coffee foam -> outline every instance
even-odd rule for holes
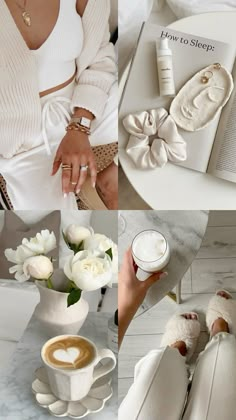
[[[86,366],[91,363],[95,356],[95,350],[92,344],[86,340],[80,337],[72,337],[68,336],[48,344],[44,351],[44,357],[46,362],[50,365],[56,368],[67,369],[80,369]]]
[[[153,231],[144,231],[134,239],[133,246],[133,251],[135,256],[139,259],[146,262],[151,262],[155,261],[164,256],[166,249],[166,242],[163,236],[159,232]]]

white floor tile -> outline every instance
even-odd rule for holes
[[[223,258],[236,257],[236,226],[229,227],[208,227],[201,247],[198,253],[196,258]]]
[[[208,224],[209,227],[216,226],[235,226],[236,224],[236,211],[210,211],[209,219]]]
[[[189,269],[186,273],[182,280],[181,289],[182,287],[182,293],[192,293],[192,279],[191,268],[189,268]]]
[[[221,288],[226,289],[230,291],[236,291],[236,258],[227,258],[223,259],[222,258],[218,259],[199,259],[194,261],[192,265],[192,287],[193,293],[212,293]]]

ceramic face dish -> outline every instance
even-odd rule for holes
[[[175,121],[177,125],[187,131],[197,131],[206,127],[216,116],[229,99],[234,86],[232,77],[228,70],[219,64],[215,63],[203,69],[193,76],[182,88],[172,102],[170,109],[170,114]]]

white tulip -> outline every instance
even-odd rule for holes
[[[51,261],[48,257],[44,256],[35,256],[27,259],[24,264],[23,267],[24,274],[27,276],[30,276],[38,280],[46,280],[50,278],[53,272],[53,266]]]
[[[112,278],[112,265],[110,257],[104,253],[101,255],[97,256],[93,253],[89,251],[80,251],[75,255],[69,258],[65,265],[64,270],[66,276],[75,283],[78,288],[84,291],[91,291],[96,290],[107,285],[111,282]]]
[[[105,252],[109,250],[110,249],[112,249],[112,269],[113,273],[117,273],[118,271],[118,250],[117,246],[111,239],[106,236],[105,235],[96,233],[85,239],[84,244],[84,249],[98,252]]]
[[[83,241],[90,236],[91,236],[91,231],[87,228],[73,224],[72,224],[68,226],[64,233],[67,239],[70,244],[78,245]]]

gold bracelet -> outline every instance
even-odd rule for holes
[[[66,131],[79,131],[88,135],[90,135],[91,134],[89,129],[77,123],[72,123],[74,122],[70,123],[66,128]]]

